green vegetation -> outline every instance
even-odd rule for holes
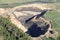
[[[19,1],[15,0],[0,0],[0,9],[1,7],[5,8],[9,8],[14,7],[19,5],[31,3],[38,2],[41,0],[37,1],[39,0],[17,0]]]
[[[42,38],[42,40],[60,40],[60,36],[56,37],[58,38],[54,38],[50,37],[48,38],[46,37]]]
[[[50,37],[49,38],[45,37],[44,36],[43,40],[56,40],[54,38]]]
[[[60,5],[56,5],[56,9],[59,10],[60,10]]]
[[[60,12],[57,12],[55,9],[54,11],[48,12],[46,13],[46,17],[48,17],[48,19],[52,20],[53,25],[54,27],[58,32],[60,35]]]
[[[33,40],[29,37],[31,36],[29,36],[25,33],[23,33],[23,31],[17,28],[17,26],[11,23],[8,19],[9,18],[6,18],[0,17],[0,40]]]
[[[10,4],[15,3],[22,3],[33,2],[59,2],[60,0],[0,0],[0,4],[5,4],[6,3]]]
[[[21,5],[26,4],[39,2],[42,3],[56,3],[60,2],[59,0],[0,0],[0,9],[1,7],[4,8],[10,8]]]
[[[0,0],[0,4],[10,3],[8,4],[17,3],[23,3],[30,2],[39,1],[41,0]]]

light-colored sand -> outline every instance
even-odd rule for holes
[[[3,14],[5,11],[5,9],[1,8],[0,9],[0,14]]]

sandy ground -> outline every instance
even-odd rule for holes
[[[24,22],[27,19],[33,16],[33,15],[36,15],[40,13],[40,11],[39,10],[44,10],[44,9],[51,9],[47,4],[27,4],[27,5],[21,5],[21,6],[18,6],[10,9],[5,10],[6,9],[0,8],[0,16],[1,14],[7,13],[8,15],[10,15],[10,18],[12,18],[10,19],[13,24],[17,25],[18,28],[22,29],[25,32],[27,31],[27,28],[26,27],[24,27],[24,25],[22,25],[22,22],[24,24]],[[40,40],[39,36],[38,38],[33,38],[33,40]],[[42,18],[43,20],[45,20],[45,22],[48,22],[50,24],[50,22],[49,21]],[[33,10],[26,7],[30,7],[31,8],[33,7]],[[15,11],[16,9],[19,9],[20,11]],[[27,8],[25,12],[25,8]],[[49,30],[51,30],[50,28]],[[24,8],[22,9],[22,8]],[[21,10],[23,10],[21,11]],[[29,10],[30,10],[30,11]],[[32,11],[31,10],[32,10]],[[37,10],[38,10],[38,11]],[[51,26],[51,25],[50,25]],[[47,35],[47,34],[46,34]],[[50,35],[49,35],[50,36]]]
[[[57,12],[60,12],[60,10],[57,10]]]
[[[51,9],[47,4],[27,4],[27,5],[21,5],[21,6],[18,6],[11,9],[8,9],[6,10],[6,9],[0,8],[0,16],[1,14],[7,13],[8,15],[10,15],[11,21],[13,23],[18,26],[18,28],[21,28],[25,32],[27,29],[16,19],[16,17],[18,18],[19,16],[22,16],[22,15],[25,16],[25,15],[28,16],[27,18],[25,17],[25,19],[24,18],[22,18],[24,20],[27,19],[33,15],[35,15],[41,12],[34,12],[37,11],[38,9],[44,10],[44,9]],[[16,9],[19,9],[19,10],[21,9],[24,10],[24,9],[21,8],[26,7],[27,9],[30,10],[30,11],[20,11],[19,13],[18,11],[15,11]],[[31,11],[32,10],[27,8],[27,7],[31,7],[32,8],[33,7],[33,9],[35,9],[35,11],[33,10],[33,11]],[[14,14],[17,16],[15,17]],[[13,14],[13,13],[15,13]],[[36,8],[36,9],[35,9]],[[8,13],[9,13],[9,14]]]
[[[39,14],[40,12],[31,11],[32,6],[34,10],[35,8],[39,8],[40,10],[44,10],[44,9],[52,9],[49,6],[47,6],[47,4],[28,4],[28,5],[21,5],[21,6],[18,6],[13,8],[11,10],[14,10],[12,11],[16,15],[17,19],[19,16],[27,16],[27,17],[21,17],[20,19],[22,20],[25,20],[32,16],[33,15]],[[18,11],[15,11],[16,9],[19,9],[20,10],[22,9],[23,11],[19,11],[19,12]],[[24,10],[24,6],[26,9],[30,10],[30,11],[26,11]],[[27,8],[30,7],[30,9]],[[13,19],[14,21],[15,19]],[[17,23],[16,21],[15,23]],[[22,8],[23,8],[23,9]],[[18,25],[18,24],[17,24]]]
[[[0,15],[4,13],[5,11],[5,9],[1,8],[0,9]]]

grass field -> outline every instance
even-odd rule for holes
[[[10,4],[15,3],[24,3],[29,2],[38,1],[36,0],[0,0],[0,4],[5,4],[6,3]]]
[[[58,12],[54,10],[54,11],[49,12],[46,14],[46,18],[47,17],[52,20],[53,25],[56,30],[56,32],[57,30],[60,35],[60,12]]]
[[[0,0],[0,9],[1,7],[4,8],[10,8],[20,5],[26,4],[30,3],[39,2],[38,0],[17,0],[19,1],[15,0]]]
[[[47,0],[43,1],[45,0],[40,1],[42,0],[0,0],[0,9],[1,7],[6,8],[11,8],[19,5],[32,3],[40,2],[41,3],[48,3],[49,1],[49,0],[48,1],[48,2],[45,1]],[[55,2],[52,2],[54,0],[51,0],[51,2],[53,3]],[[57,3],[58,3],[58,2],[57,1]]]

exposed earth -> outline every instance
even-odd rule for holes
[[[46,23],[49,24],[49,27],[47,28],[47,32],[44,33],[43,35],[40,35],[39,37],[32,37],[33,38],[33,40],[38,40],[41,39],[40,37],[48,36],[47,37],[54,37],[57,36],[59,34],[54,30],[54,27],[52,26],[52,24],[51,24],[51,20],[48,19],[44,17],[41,17],[37,20],[36,19],[33,19],[32,22],[30,22],[27,24],[24,23],[26,19],[27,19],[33,16],[33,15],[36,15],[38,14],[41,13],[41,10],[48,9],[49,10],[49,9],[52,9],[49,6],[47,6],[47,4],[28,4],[28,5],[21,5],[21,6],[18,6],[13,8],[9,8],[8,9],[6,8],[5,10],[4,8],[0,8],[0,15],[2,15],[3,17],[7,17],[10,16],[10,19],[13,24],[17,25],[18,28],[22,29],[24,32],[27,32],[28,30],[31,27],[32,24],[37,22],[38,25],[41,26],[41,28],[44,28],[45,26],[43,27],[38,22],[42,22],[44,26],[44,23]],[[54,33],[50,33],[52,30]],[[4,16],[3,15],[4,15]]]

